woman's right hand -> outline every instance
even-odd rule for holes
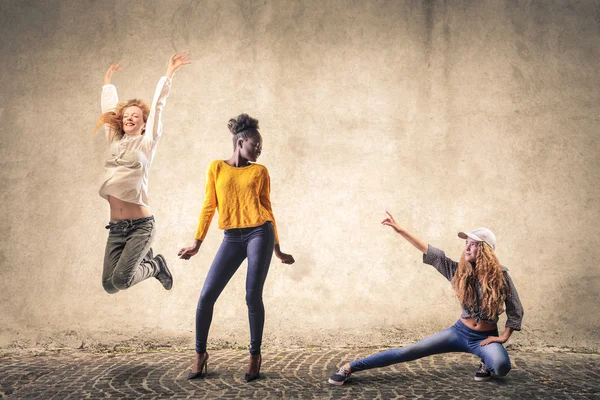
[[[401,233],[401,228],[392,215],[387,211],[386,210],[386,214],[389,216],[380,223],[383,225],[389,226],[393,228],[397,233]]]
[[[178,253],[178,257],[181,259],[188,260],[193,256],[197,254],[199,250],[202,243],[202,241],[198,239],[195,239],[193,244],[191,246],[182,248]]]
[[[428,244],[410,232],[403,228],[399,225],[391,214],[386,210],[388,217],[383,220],[380,224],[392,227],[395,231],[420,251],[425,254],[429,253],[428,252]]]
[[[104,81],[104,85],[110,84],[112,75],[115,72],[122,69],[122,66],[120,62],[116,62],[118,63],[111,64],[105,75]]]

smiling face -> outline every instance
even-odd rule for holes
[[[240,154],[243,158],[251,162],[256,162],[262,151],[262,138],[260,134],[258,134],[246,139],[239,139],[238,143]]]
[[[470,238],[467,238],[465,246],[465,260],[471,263],[475,263],[479,254],[480,250],[481,251],[480,247],[480,243],[483,243],[474,240]]]
[[[123,122],[123,130],[125,134],[133,136],[141,135],[145,128],[146,124],[143,117],[143,112],[141,108],[137,106],[131,106],[124,109],[122,124]]]

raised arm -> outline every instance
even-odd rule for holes
[[[101,94],[101,106],[102,114],[105,114],[109,112],[114,112],[119,101],[116,87],[111,82],[112,75],[113,73],[122,69],[122,65],[119,62],[111,64],[106,73],[105,72],[104,83]],[[112,134],[114,134],[108,126],[105,126],[105,138],[108,146],[110,143],[112,138]],[[97,125],[95,131],[109,118],[103,115]]]
[[[103,113],[114,111],[118,103],[118,98],[117,91],[115,86],[111,84],[111,78],[113,73],[122,69],[122,65],[119,63],[115,63],[110,66],[105,75],[104,80],[104,84],[102,88],[101,101],[101,108]]]
[[[381,224],[392,227],[395,231],[420,251],[426,255],[428,251],[428,244],[418,237],[412,233],[408,231],[399,225],[391,214],[387,211],[385,213],[389,216],[383,220]]]
[[[152,104],[146,125],[146,137],[152,140],[153,144],[156,145],[162,134],[162,112],[166,103],[166,100],[169,94],[172,81],[174,74],[180,67],[191,63],[188,53],[175,53],[169,60],[169,65],[166,72],[166,75],[159,80],[155,92]]]
[[[399,234],[416,248],[423,253],[423,262],[432,266],[436,269],[447,279],[451,281],[458,267],[458,263],[447,257],[443,251],[427,244],[427,243],[402,227],[398,224],[390,213],[386,211],[388,217],[382,221],[382,225],[390,226]]]

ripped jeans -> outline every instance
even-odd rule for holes
[[[459,319],[452,327],[428,337],[416,343],[402,347],[381,352],[350,363],[352,372],[387,366],[398,363],[410,361],[436,354],[452,352],[465,352],[473,354],[481,358],[489,370],[497,376],[505,376],[511,369],[510,359],[506,350],[501,343],[491,343],[485,346],[480,346],[481,342],[490,336],[498,336],[498,330],[484,331],[477,331],[469,328]]]

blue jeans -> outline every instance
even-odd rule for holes
[[[260,354],[265,316],[262,298],[263,288],[268,272],[273,252],[275,236],[271,222],[267,222],[261,226],[252,228],[232,229],[224,231],[224,238],[207,275],[199,300],[196,313],[196,351],[202,353],[206,351],[207,340],[215,302],[231,278],[244,260],[248,257],[248,267],[246,283],[246,299],[250,329],[250,353],[256,355]]]
[[[416,343],[395,349],[384,351],[350,363],[352,372],[387,366],[398,363],[410,361],[436,354],[452,352],[467,352],[480,357],[491,372],[499,376],[505,376],[511,369],[509,355],[501,343],[492,343],[485,346],[480,346],[481,342],[489,336],[498,336],[498,330],[484,331],[474,331],[467,326],[459,319],[452,327],[428,337]]]

